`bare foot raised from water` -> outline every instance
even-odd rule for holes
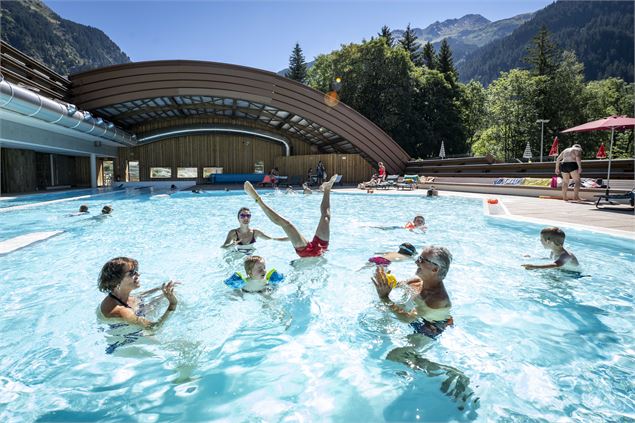
[[[322,184],[321,188],[324,190],[330,190],[334,184],[336,179],[337,179],[338,174],[334,174],[330,179],[330,180]]]
[[[244,190],[248,196],[249,196],[257,202],[260,200],[260,196],[256,191],[252,184],[248,181],[247,180],[244,184]]]

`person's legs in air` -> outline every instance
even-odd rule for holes
[[[296,249],[305,247],[308,243],[308,242],[292,223],[272,209],[265,203],[249,181],[244,182],[244,190],[260,207],[268,218],[275,224],[281,227],[288,237]]]
[[[330,180],[323,184],[324,192],[320,208],[321,210],[321,216],[317,228],[314,235],[324,241],[329,241],[330,233],[330,197],[331,189],[337,177],[337,174],[334,174],[330,179]]]

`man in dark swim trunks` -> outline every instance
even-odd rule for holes
[[[265,204],[250,182],[245,182],[244,187],[245,192],[259,205],[267,217],[275,224],[281,227],[287,235],[297,253],[301,257],[317,257],[322,255],[328,249],[330,232],[330,192],[338,174],[334,174],[329,181],[323,184],[324,192],[320,208],[321,210],[321,216],[313,238],[310,242],[304,237],[292,223]]]
[[[575,184],[574,189],[574,201],[580,201],[579,192],[581,184],[581,180],[582,166],[581,162],[582,150],[580,144],[575,144],[571,147],[567,148],[557,157],[555,167],[555,174],[561,174],[563,180],[562,183],[562,192],[564,201],[568,201],[567,198],[568,187],[570,179],[573,178]]]
[[[388,280],[385,271],[382,267],[377,267],[373,281],[380,298],[400,320],[408,323],[414,330],[415,334],[425,335],[423,340],[420,336],[411,340],[417,346],[424,345],[441,334],[446,328],[454,324],[450,315],[451,302],[443,283],[453,257],[446,248],[437,246],[426,246],[416,261],[417,266],[416,277],[397,284],[408,286],[415,294],[414,298],[415,308],[409,311],[392,302],[389,297],[392,287]]]

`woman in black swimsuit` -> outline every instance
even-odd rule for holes
[[[138,297],[130,295],[131,291],[140,287],[140,275],[138,271],[138,261],[125,257],[118,257],[108,261],[102,268],[98,281],[98,287],[100,291],[107,293],[100,306],[100,310],[105,318],[120,318],[128,323],[135,324],[145,327],[156,327],[161,325],[176,308],[177,300],[173,290],[176,282],[170,281],[165,283],[159,288],[155,288],[141,293]],[[159,320],[154,322],[143,317],[143,304],[140,298],[160,290],[163,292],[164,297],[168,300],[169,304],[166,310]]]
[[[238,228],[230,230],[227,235],[225,242],[221,247],[226,248],[236,244],[237,249],[245,252],[249,252],[255,248],[254,244],[258,238],[259,239],[283,241],[287,241],[289,237],[283,237],[277,238],[271,237],[257,229],[251,229],[249,225],[251,217],[251,212],[249,208],[243,207],[238,211],[238,220],[240,224]]]

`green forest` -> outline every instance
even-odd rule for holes
[[[411,44],[411,36],[407,33],[399,40],[392,39],[389,28],[385,27],[373,39],[357,44],[344,45],[338,50],[317,57],[314,64],[301,80],[313,88],[326,92],[336,92],[342,102],[358,111],[383,129],[414,158],[429,158],[438,156],[442,141],[449,156],[493,154],[499,160],[513,161],[521,158],[528,141],[535,159],[540,156],[541,126],[536,120],[545,119],[543,156],[547,156],[554,136],[559,135],[560,150],[575,143],[582,145],[585,159],[594,157],[601,143],[605,143],[608,152],[610,132],[596,132],[580,134],[559,134],[563,129],[612,115],[633,115],[635,85],[616,77],[586,81],[584,67],[573,51],[561,49],[544,26],[536,32],[523,56],[526,69],[514,69],[502,73],[487,87],[474,80],[466,84],[459,82],[449,45],[444,41],[437,52],[431,45],[426,45],[422,52]],[[633,130],[617,134],[613,150],[614,157],[633,157]],[[296,45],[294,67],[301,51]]]

